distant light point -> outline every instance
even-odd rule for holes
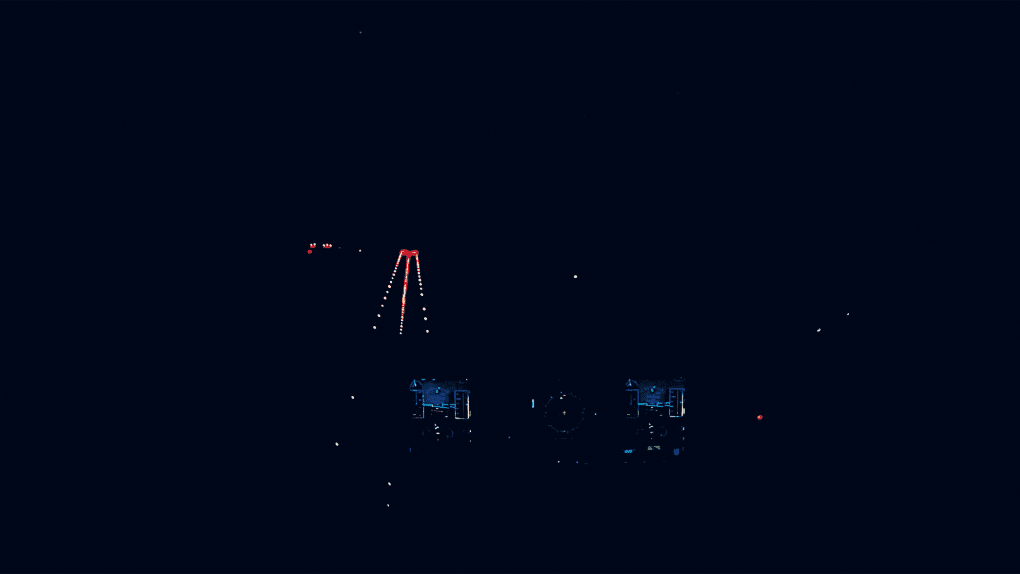
[[[820,332],[821,330],[819,327],[816,332]]]

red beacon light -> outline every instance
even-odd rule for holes
[[[757,420],[762,420],[762,415],[758,415],[757,418]]]
[[[311,249],[307,250],[308,255],[309,254],[312,254],[313,253],[312,249]]]

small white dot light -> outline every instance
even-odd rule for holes
[[[821,330],[819,327],[816,332],[820,332]]]
[[[423,319],[427,321],[427,317],[426,317]]]
[[[423,307],[423,311],[427,310],[425,309],[427,308]]]
[[[373,326],[374,331],[377,327],[375,326]]]
[[[338,442],[334,443],[337,445],[335,446],[338,446]]]
[[[429,333],[429,330],[426,330],[426,333]]]
[[[354,396],[351,396],[351,399],[354,399]]]
[[[576,273],[573,277],[574,278],[576,279],[577,277]]]

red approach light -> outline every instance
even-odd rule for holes
[[[762,418],[762,415],[758,415],[757,418],[758,420],[762,420],[763,416]]]
[[[314,252],[310,249],[308,250],[307,251],[308,254],[312,254]]]

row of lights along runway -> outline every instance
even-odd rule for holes
[[[387,285],[383,301],[388,300],[387,296],[392,288],[392,282],[396,277],[402,257],[406,257],[405,274],[401,304],[400,335],[403,331],[406,304],[407,288],[409,276],[410,264],[410,257],[414,256],[416,259],[416,266],[420,293],[418,294],[423,297],[423,284],[421,276],[420,261],[420,257],[417,250],[410,250],[402,249],[398,255],[398,259],[396,263],[390,279]],[[381,307],[385,307],[385,303],[381,303]],[[381,317],[381,313],[377,313],[377,317]],[[427,322],[427,316],[423,319]],[[425,306],[422,311],[426,311]],[[430,331],[426,329],[426,334]],[[377,327],[373,326],[374,331]]]

